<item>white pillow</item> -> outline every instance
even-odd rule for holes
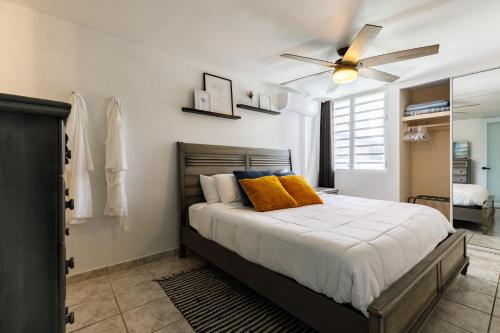
[[[200,173],[200,182],[202,189],[206,202],[210,204],[215,203],[220,203],[221,199],[218,191],[216,185],[214,178],[209,176],[201,175]]]
[[[241,201],[241,195],[238,186],[236,178],[233,174],[219,174],[213,176],[218,192],[223,203],[228,203],[237,201]]]

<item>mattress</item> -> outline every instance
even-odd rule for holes
[[[201,214],[205,212],[203,208],[210,206],[212,210],[224,210],[233,208],[234,209],[243,209],[255,211],[251,208],[243,206],[242,202],[224,203],[214,203],[210,204],[206,202],[202,202],[200,203],[194,204],[190,206],[188,211],[189,215],[189,225],[198,231],[201,218]]]
[[[453,205],[458,206],[482,206],[484,202],[488,199],[489,195],[489,191],[484,186],[473,184],[457,184],[453,183]]]
[[[197,230],[198,230],[199,224],[199,218],[200,214],[204,207],[211,205],[206,202],[201,202],[203,203],[198,203],[190,206],[188,211],[189,215],[189,222],[190,226]]]
[[[250,261],[294,279],[299,283],[340,303],[349,303],[368,316],[367,306],[385,289],[409,270],[431,251],[455,229],[440,212],[427,206],[336,195],[321,194],[324,204],[265,212],[258,212],[239,203],[206,205],[191,207],[197,211],[195,220],[190,220],[191,225],[204,237],[214,241]]]

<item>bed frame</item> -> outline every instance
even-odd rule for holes
[[[495,212],[494,201],[494,196],[489,196],[489,198],[484,202],[482,206],[453,206],[453,219],[458,221],[462,221],[480,223],[480,227],[484,235],[488,234],[491,225],[494,219]]]
[[[369,319],[350,305],[336,303],[332,299],[301,285],[294,280],[244,259],[235,253],[200,235],[188,225],[188,206],[205,200],[199,182],[199,174],[211,175],[218,173],[230,173],[234,170],[276,170],[292,169],[290,150],[233,147],[183,143],[178,141],[179,203],[179,215],[181,235],[181,257],[186,256],[187,250],[194,252],[220,268],[320,332],[350,332],[383,333],[418,332],[422,327],[444,293],[458,273],[466,274],[469,260],[466,254],[465,232],[460,230],[449,236],[413,268],[396,281],[371,303],[368,309]]]

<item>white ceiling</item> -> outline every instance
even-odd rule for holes
[[[453,80],[453,107],[454,119],[458,120],[496,117],[500,117],[500,69],[496,69],[460,77]]]
[[[444,66],[467,63],[500,54],[500,46],[498,42],[500,0],[481,0],[479,6],[477,1],[465,0],[293,0],[153,0],[10,0],[17,3],[82,24],[96,30],[148,46],[193,61],[218,67],[224,70],[254,77],[270,83],[277,83],[305,75],[321,71],[323,67],[295,62],[278,56],[285,52],[331,60],[336,58],[336,49],[346,45],[365,23],[380,25],[384,28],[366,54],[368,56],[437,43],[441,44],[440,55],[384,66],[378,68],[408,79],[430,73]],[[324,96],[330,77],[324,77],[308,80],[292,86],[315,97]],[[361,79],[355,83],[344,86],[329,98],[380,86],[379,82]]]

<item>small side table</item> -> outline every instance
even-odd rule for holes
[[[339,193],[339,190],[335,188],[319,187],[315,188],[315,190],[318,193],[332,194],[334,195]]]

